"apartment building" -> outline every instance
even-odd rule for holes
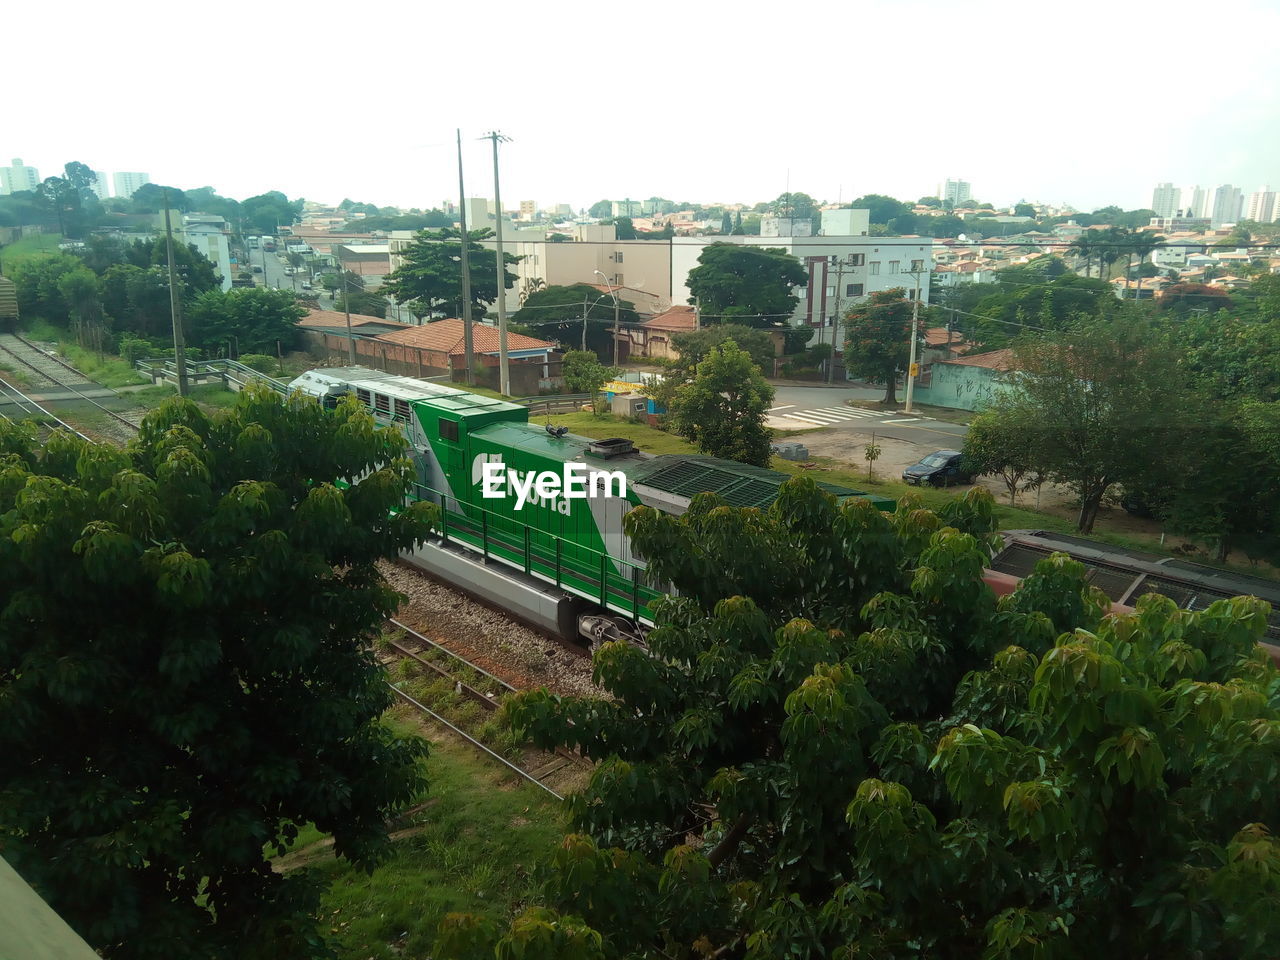
[[[0,196],[25,191],[35,191],[41,182],[37,168],[24,165],[20,158],[14,158],[9,167],[0,167]]]
[[[184,242],[193,246],[210,260],[221,275],[221,288],[224,292],[231,289],[233,276],[228,239],[230,226],[222,216],[199,214],[187,214],[182,217],[182,233]]]
[[[1180,200],[1181,190],[1169,182],[1157,184],[1152,194],[1151,208],[1157,218],[1172,218],[1180,208]]]
[[[676,236],[671,242],[671,303],[689,303],[688,274],[697,264],[703,249],[711,243],[724,242],[783,249],[798,259],[806,272],[809,282],[797,290],[799,303],[789,322],[795,326],[808,326],[815,331],[809,345],[831,343],[841,352],[843,343],[837,318],[875,292],[903,287],[913,297],[918,282],[921,301],[928,301],[933,239],[918,237],[887,237],[823,235],[817,236],[778,237],[730,236],[709,238]]]
[[[151,182],[149,174],[138,172],[117,172],[113,175],[114,195],[118,198],[125,198],[130,197],[142,186]]]
[[[1212,226],[1216,228],[1238,222],[1242,216],[1244,199],[1242,190],[1229,184],[1225,184],[1218,187],[1214,193],[1211,217]]]
[[[954,207],[960,207],[972,200],[971,186],[969,182],[957,179],[946,179],[938,191],[938,198],[946,203],[950,203]]]
[[[1268,186],[1264,186],[1261,191],[1256,191],[1249,196],[1246,206],[1245,218],[1261,223],[1269,223],[1277,218],[1276,192],[1271,190]]]

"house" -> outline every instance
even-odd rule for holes
[[[619,358],[636,357],[674,359],[679,355],[672,345],[671,340],[674,335],[695,330],[698,324],[695,308],[687,305],[674,305],[664,312],[650,317],[638,325],[620,332]]]
[[[917,378],[912,398],[919,403],[975,411],[982,409],[990,403],[993,397],[1007,382],[1009,373],[1016,369],[1012,349],[1002,349],[931,364],[927,377]]]
[[[382,284],[385,276],[391,272],[390,259],[390,247],[386,244],[342,244],[334,246],[333,251],[342,269],[361,277],[366,290],[374,290]]]
[[[1113,291],[1117,298],[1122,300],[1141,299],[1153,299],[1160,294],[1169,283],[1167,279],[1160,277],[1143,278],[1140,280],[1136,278],[1116,277],[1109,281]]]
[[[1235,276],[1227,275],[1209,281],[1209,286],[1219,287],[1231,291],[1245,289],[1250,286],[1250,280]]]
[[[393,365],[400,365],[400,372],[415,376],[436,376],[451,373],[455,379],[465,379],[464,323],[460,318],[446,318],[377,335],[370,345],[374,356],[383,358],[382,369],[391,370]],[[512,395],[532,395],[555,385],[559,378],[560,356],[555,343],[509,332],[506,337]],[[499,368],[499,337],[497,328],[486,324],[472,323],[473,353],[478,379],[484,382],[497,383]]]

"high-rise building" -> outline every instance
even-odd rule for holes
[[[938,191],[938,198],[946,203],[950,203],[952,207],[962,206],[972,199],[970,182],[956,179],[947,179]]]
[[[1157,183],[1153,193],[1151,207],[1157,218],[1171,218],[1179,208],[1180,190],[1169,182]]]
[[[521,200],[519,205],[520,207],[520,219],[525,220],[531,220],[535,219],[537,212],[537,205],[535,200]]]
[[[1215,229],[1229,224],[1237,223],[1241,218],[1244,197],[1241,190],[1229,184],[1223,184],[1218,187],[1214,194],[1212,212],[1210,217],[1212,225]]]
[[[105,200],[110,196],[108,175],[104,172],[95,172],[95,182],[92,188],[99,200]]]
[[[1268,186],[1264,186],[1261,191],[1256,191],[1249,196],[1246,208],[1246,218],[1260,223],[1268,223],[1275,219],[1276,213],[1276,192],[1271,190]]]
[[[23,191],[35,191],[41,182],[37,168],[25,166],[20,158],[15,158],[9,167],[0,167],[0,193],[5,195]]]
[[[1183,187],[1181,191],[1180,206],[1183,216],[1193,218],[1209,218],[1209,213],[1208,205],[1209,195],[1208,191],[1198,185]]]
[[[151,182],[149,174],[138,172],[117,172],[113,175],[114,195],[118,198],[129,198],[142,186]]]

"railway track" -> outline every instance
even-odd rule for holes
[[[80,399],[96,407],[109,417],[116,429],[103,431],[114,441],[128,441],[140,427],[141,416],[130,416],[116,412],[85,393],[82,388],[86,386],[94,387],[98,386],[69,364],[47,353],[17,334],[0,334],[0,354],[12,359],[35,376],[37,385],[68,391]],[[85,436],[80,431],[70,428],[80,436]]]
[[[517,688],[395,619],[389,619],[388,626],[404,635],[403,640],[384,638],[384,643],[397,657],[409,660],[417,667],[425,670],[428,676],[448,681],[456,694],[468,702],[479,704],[485,715],[495,714],[508,695],[517,692]],[[399,698],[448,728],[473,746],[510,770],[558,799],[564,796],[546,782],[553,777],[571,772],[570,768],[589,769],[594,765],[583,757],[562,748],[549,752],[526,748],[522,757],[523,763],[516,763],[492,749],[471,732],[464,730],[458,718],[450,719],[403,688],[404,684],[388,681],[389,685]]]
[[[0,417],[11,422],[28,421],[35,420],[38,424],[38,439],[42,443],[57,425],[91,443],[97,443],[57,416],[4,378],[0,376],[0,403],[13,406],[24,415],[20,418],[14,417],[6,413],[0,413]]]

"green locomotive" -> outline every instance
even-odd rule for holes
[[[358,367],[311,370],[290,385],[327,402],[350,392],[381,421],[399,424],[413,448],[419,472],[414,495],[442,506],[438,541],[422,545],[405,558],[440,578],[567,640],[638,636],[652,623],[648,605],[665,591],[650,578],[623,531],[623,515],[641,503],[666,513],[682,514],[695,494],[712,491],[734,506],[766,507],[774,501],[786,474],[703,456],[645,454],[623,439],[593,440],[529,423],[527,407],[435,383]],[[819,484],[838,497],[865,496],[885,511],[894,509],[894,501],[830,484]]]

